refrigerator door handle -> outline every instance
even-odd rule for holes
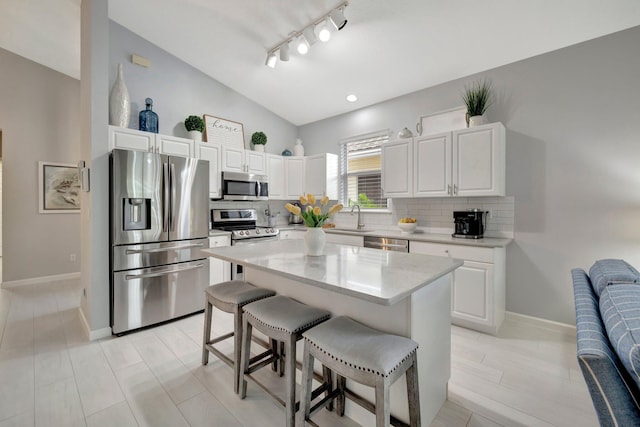
[[[146,273],[129,275],[125,275],[125,280],[132,280],[155,277],[164,276],[169,274],[181,272],[185,271],[204,267],[205,263],[199,263],[199,264],[186,267],[181,267],[168,269],[156,272],[150,273]]]
[[[204,247],[203,242],[198,244],[192,244],[180,246],[167,247],[163,248],[146,249],[146,250],[142,249],[138,250],[131,249],[127,249],[125,252],[126,255],[131,255],[149,253],[155,253],[173,251],[171,250],[187,249],[200,247]]]
[[[170,178],[171,184],[171,208],[170,227],[170,231],[175,231],[175,223],[177,214],[175,210],[176,206],[176,196],[177,198],[176,189],[177,184],[176,179],[176,172],[174,163],[170,163],[170,170],[171,174]]]
[[[168,163],[164,162],[163,165],[163,193],[164,198],[163,203],[164,207],[163,212],[163,231],[166,232],[168,231],[169,223],[169,184],[170,186],[169,179],[169,170]]]

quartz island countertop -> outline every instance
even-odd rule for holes
[[[382,305],[392,305],[454,270],[463,264],[461,260],[417,254],[382,251],[374,249],[326,243],[323,256],[306,256],[304,240],[267,241],[259,244],[212,248],[203,250],[206,255],[255,269],[269,272],[321,288]]]

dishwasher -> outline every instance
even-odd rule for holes
[[[402,252],[409,253],[409,241],[404,239],[398,239],[381,237],[369,236],[364,236],[364,247],[392,251]]]

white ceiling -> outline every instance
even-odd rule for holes
[[[326,44],[316,43],[304,58],[292,52],[289,63],[279,62],[274,70],[264,66],[267,50],[279,44],[293,31],[298,31],[340,4],[340,0],[109,0],[110,18],[217,80],[258,103],[296,125],[300,125],[343,113],[411,92],[631,27],[640,25],[640,0],[485,0],[350,0],[345,12],[349,24]],[[80,0],[1,0],[0,5],[0,47],[76,78],[80,75]],[[354,92],[360,99],[355,103],[347,103],[345,96]]]

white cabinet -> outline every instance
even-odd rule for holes
[[[389,142],[382,145],[382,189],[385,196],[390,197],[413,197],[412,169],[413,141],[411,138]]]
[[[332,200],[338,200],[338,180],[339,176],[338,167],[338,156],[329,152],[324,154],[315,155],[305,157],[305,191],[312,194],[318,198],[320,198],[326,195]]]
[[[154,152],[162,154],[176,155],[186,157],[194,157],[195,151],[195,145],[193,140],[165,135],[158,134],[113,126],[109,126],[109,150],[116,148],[143,151]]]
[[[360,235],[359,236],[325,232],[326,240],[327,243],[331,243],[361,247],[365,246],[364,245],[364,237]]]
[[[280,230],[279,236],[280,240],[297,239],[303,239],[306,231],[304,230],[293,230],[289,229],[291,230]]]
[[[265,154],[266,162],[266,174],[269,181],[268,183],[269,199],[285,199],[285,173],[284,160],[285,158],[279,155],[269,154]]]
[[[210,267],[210,274],[209,285],[215,284],[230,280],[231,274],[231,266],[229,262],[218,259],[217,258],[209,257]],[[216,236],[209,237],[209,243],[211,248],[229,246],[231,244],[229,235],[222,235]]]
[[[452,307],[451,316],[453,324],[485,332],[495,334],[504,319],[505,309],[505,278],[506,274],[505,255],[505,248],[491,248],[410,241],[410,252],[438,256],[444,256],[464,260],[464,265],[453,271],[452,292]]]
[[[289,200],[298,199],[300,195],[306,192],[305,183],[305,157],[287,157],[284,159],[285,173],[285,199]]]
[[[238,147],[231,147],[223,144],[222,149],[222,159],[221,163],[222,171],[248,173],[263,175],[266,173],[266,167],[265,154],[243,149]]]
[[[221,185],[221,157],[222,147],[220,143],[208,142],[196,142],[196,156],[197,158],[209,161],[209,198],[222,198]]]
[[[389,197],[438,197],[505,196],[505,128],[500,122],[486,125],[454,131],[389,142],[382,145],[382,186],[385,195]]]

